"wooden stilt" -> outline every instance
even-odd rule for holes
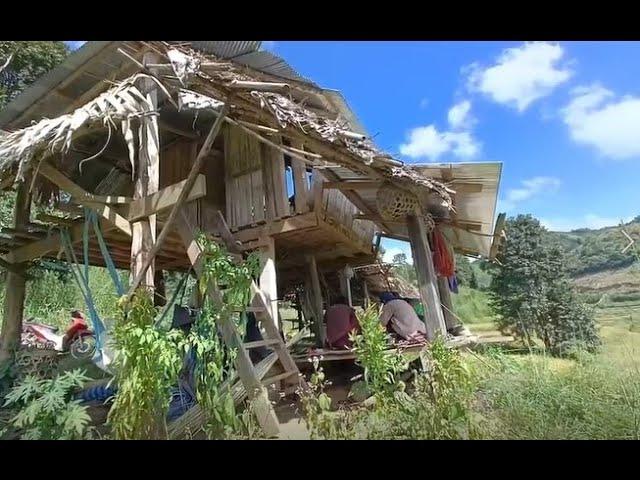
[[[138,160],[137,177],[134,189],[134,199],[140,199],[157,192],[159,188],[159,175],[160,149],[157,117],[151,116],[144,120],[144,126],[141,130],[140,146]],[[154,286],[154,262],[150,254],[156,240],[156,215],[151,215],[132,224],[131,265],[132,281],[141,276],[140,284],[144,287],[153,290]],[[143,89],[147,91],[146,96],[155,111],[157,108],[157,92],[154,87],[155,83],[150,80],[144,80]],[[158,56],[153,53],[146,53],[143,58],[143,63],[158,63]],[[145,265],[148,265],[144,271]]]
[[[427,332],[427,336],[429,340],[433,340],[437,334],[445,334],[446,330],[444,317],[438,293],[436,275],[431,251],[429,246],[427,229],[421,216],[417,215],[409,215],[407,219],[408,230],[421,298],[425,309],[425,320]]]
[[[459,320],[454,316],[453,311],[453,306],[451,297],[451,293],[449,287],[447,278],[442,277],[438,277],[437,280],[440,299],[442,304],[445,323],[447,330],[451,330],[453,328],[460,325]]]
[[[264,246],[260,247],[260,255],[263,267],[259,279],[259,286],[263,293],[275,325],[281,332],[281,326],[279,321],[278,302],[277,285],[275,261],[275,243],[273,237],[265,237],[263,240]]]
[[[365,278],[362,279],[363,285],[363,294],[364,298],[363,307],[366,309],[368,309],[370,305],[370,300],[369,296],[368,285]]]
[[[323,323],[323,308],[322,295],[319,276],[316,259],[313,255],[309,255],[307,258],[309,272],[312,302],[313,302],[314,318],[314,324],[316,336],[316,340],[320,347],[325,345],[326,335]]]
[[[15,351],[20,345],[26,287],[25,264],[16,264],[13,271],[7,271],[6,288],[2,328],[0,336],[0,364],[12,359]],[[28,190],[30,182],[28,178],[18,185],[14,213],[14,228],[21,229],[29,222],[30,216],[31,196]]]

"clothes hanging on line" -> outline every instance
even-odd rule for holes
[[[455,262],[454,257],[450,249],[444,236],[437,226],[433,229],[432,237],[433,249],[433,261],[436,272],[439,276],[449,278],[455,275]]]

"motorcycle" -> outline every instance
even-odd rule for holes
[[[92,357],[96,349],[96,339],[94,333],[89,327],[83,314],[76,310],[71,313],[71,323],[63,335],[60,336],[58,327],[48,325],[32,321],[28,321],[23,324],[22,339],[22,343],[24,346],[57,351],[63,353],[69,352],[75,359],[87,359]]]

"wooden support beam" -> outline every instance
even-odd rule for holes
[[[348,181],[332,181],[323,183],[323,189],[337,189],[342,191],[359,190],[374,190],[379,188],[385,183],[380,181],[358,180],[352,180]]]
[[[310,292],[312,299],[314,318],[314,328],[316,336],[316,343],[323,347],[326,342],[326,335],[323,323],[324,316],[323,311],[323,305],[322,294],[318,269],[315,256],[310,254],[307,258],[308,273],[309,277],[311,290]]]
[[[15,269],[11,269],[7,274],[6,281],[2,328],[0,334],[0,366],[12,359],[15,351],[20,346],[26,287],[26,279],[24,273],[25,267],[21,265],[14,265]],[[31,196],[29,190],[30,179],[26,178],[18,185],[14,211],[14,227],[19,230],[29,223],[31,206]],[[5,263],[17,263],[3,259]]]
[[[50,164],[46,162],[42,162],[36,172],[41,175],[68,193],[74,198],[76,202],[94,210],[104,218],[111,222],[120,230],[127,235],[132,236],[131,224],[114,208],[94,201],[93,196],[62,173]]]
[[[180,193],[155,243],[151,249],[144,263],[136,275],[131,285],[128,295],[129,297],[137,289],[141,282],[155,255],[160,249],[163,242],[173,228],[173,224],[182,208],[184,202],[195,183],[205,159],[208,155],[211,147],[220,130],[229,107],[224,105],[199,152],[185,181],[185,184]]]
[[[427,337],[431,341],[439,334],[445,335],[446,331],[445,321],[437,288],[436,272],[433,263],[432,254],[429,246],[427,229],[421,216],[417,215],[409,215],[407,220],[409,235],[421,299],[424,305],[425,313],[425,320],[427,332]]]
[[[138,153],[138,163],[134,188],[134,199],[141,199],[149,196],[157,192],[159,188],[160,172],[160,147],[158,119],[155,115],[144,119],[140,129],[140,147]],[[154,258],[159,248],[156,238],[156,215],[150,215],[132,223],[131,262],[131,274],[137,283],[131,290],[130,294],[140,285],[153,291],[154,287],[155,265]],[[141,83],[141,88],[153,110],[157,110],[158,102],[157,88],[155,82],[149,79],[144,79]],[[154,53],[149,52],[144,55],[142,63],[157,63],[158,56]]]
[[[262,265],[262,270],[259,279],[259,286],[264,295],[266,304],[275,325],[280,331],[281,327],[279,320],[278,304],[277,283],[275,261],[275,243],[272,237],[267,237],[263,239],[263,246],[259,248],[259,252]]]
[[[453,313],[454,309],[451,297],[451,293],[449,288],[448,281],[445,277],[438,277],[437,280],[438,288],[440,299],[442,305],[444,318],[447,331],[459,325],[460,323]]]
[[[376,212],[372,211],[369,207],[356,192],[348,190],[342,193],[358,208],[365,214],[372,215],[376,215]],[[323,175],[330,181],[340,181],[338,175],[328,170],[324,170]],[[391,232],[392,230],[386,222],[379,221],[373,221],[382,231]]]
[[[194,140],[200,139],[200,133],[195,130],[185,130],[170,124],[160,119],[158,123],[160,130],[169,132],[179,136]]]
[[[173,207],[176,203],[186,185],[187,179],[164,188],[155,193],[142,198],[135,199],[129,205],[127,210],[123,209],[123,213],[130,222],[136,222],[150,215],[154,215]],[[191,190],[185,198],[184,202],[189,202],[206,196],[206,177],[200,173],[197,177]]]

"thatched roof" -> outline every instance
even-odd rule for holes
[[[301,140],[328,161],[341,165],[355,172],[390,181],[397,186],[413,191],[429,190],[438,194],[447,205],[451,205],[450,190],[442,183],[421,175],[378,149],[368,138],[350,131],[345,121],[307,108],[303,101],[296,100],[290,92],[311,89],[308,85],[291,81],[283,84],[256,70],[184,47],[161,42],[151,42],[152,47],[161,55],[164,64],[171,64],[172,68],[162,68],[150,77],[149,72],[132,75],[70,114],[44,120],[0,138],[0,173],[15,168],[20,179],[25,171],[46,157],[68,151],[73,141],[91,128],[108,126],[110,136],[119,129],[127,142],[131,164],[135,165],[135,132],[132,123],[138,124],[138,133],[145,127],[145,120],[149,114],[154,114],[140,90],[140,80],[153,80],[165,94],[169,102],[188,110],[216,110],[224,101],[233,106],[228,115],[234,121],[242,120],[276,129],[287,137]]]
[[[389,291],[396,292],[402,297],[409,298],[421,298],[418,289],[413,285],[403,278],[394,273],[393,264],[376,264],[356,268],[357,277],[364,279],[367,284],[368,290],[371,295],[376,295],[380,293]]]

